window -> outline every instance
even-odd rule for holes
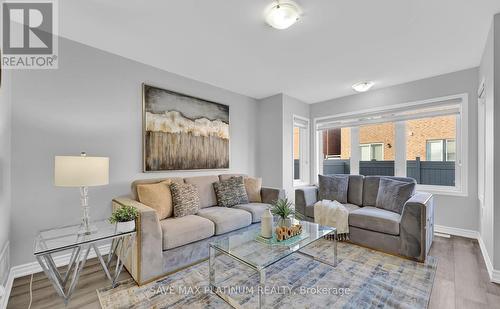
[[[407,140],[406,145],[407,175],[417,180],[417,184],[443,186],[455,186],[456,133],[457,115],[447,115],[445,116],[428,117],[410,120],[406,121]]]
[[[455,153],[455,139],[444,139],[442,140],[428,140],[426,150],[426,161],[455,161],[456,154]]]
[[[367,175],[384,175],[407,176],[416,179],[420,189],[434,192],[464,195],[467,188],[464,179],[467,169],[464,163],[465,152],[459,151],[465,148],[467,134],[466,129],[467,95],[458,95],[447,98],[387,107],[380,110],[357,114],[354,113],[315,119],[315,126],[318,131],[316,149],[317,153],[321,153],[315,166],[317,173],[324,174],[349,173]],[[342,161],[343,168],[332,168],[330,162]],[[350,132],[346,137],[351,143],[344,142],[343,131]],[[344,159],[341,154],[350,154]]]
[[[383,148],[384,144],[380,143],[372,143],[370,144],[361,144],[360,147],[361,161],[381,161],[384,159]]]
[[[336,128],[334,129],[328,129],[320,132],[321,138],[321,156],[320,160],[323,172],[324,175],[335,174],[350,174],[351,140],[351,128]]]
[[[294,115],[293,138],[293,152],[293,174],[294,184],[298,185],[305,184],[309,184],[309,160],[308,156],[309,150],[309,120]]]

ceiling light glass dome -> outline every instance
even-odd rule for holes
[[[279,2],[274,2],[266,9],[265,18],[267,23],[274,28],[279,29],[286,29],[292,25],[297,22],[300,17],[301,13],[300,7],[295,3],[291,1],[281,1]]]

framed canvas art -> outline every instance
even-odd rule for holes
[[[144,172],[151,172],[175,170],[229,169],[229,106],[148,85],[143,84],[143,166]]]

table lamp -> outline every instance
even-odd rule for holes
[[[88,187],[105,185],[109,183],[109,158],[105,157],[88,157],[84,151],[80,156],[55,156],[54,181],[55,186],[66,187],[80,187],[80,192],[81,204],[83,212],[81,227],[78,233],[88,235],[98,230],[90,225],[90,221],[88,201]]]

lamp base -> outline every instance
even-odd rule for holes
[[[86,225],[82,223],[79,228],[78,233],[78,235],[90,235],[96,233],[97,233],[98,230],[96,226],[92,225],[86,226]]]

